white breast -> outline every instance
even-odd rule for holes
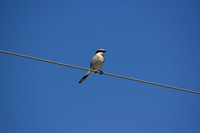
[[[96,70],[97,70],[101,69],[104,63],[104,56],[100,53],[99,53],[95,54],[96,55],[92,58],[91,65],[91,69]]]

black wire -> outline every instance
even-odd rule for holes
[[[174,87],[166,85],[155,83],[147,81],[136,79],[123,76],[113,74],[109,73],[107,73],[103,72],[102,74],[103,74],[115,77],[126,79],[130,80],[144,83],[149,84],[150,84],[163,87],[168,88],[174,89],[178,90],[192,93],[196,94],[200,94],[200,92],[193,91],[189,90],[176,87]],[[38,58],[33,57],[20,54],[10,52],[6,51],[0,50],[1,53],[5,53],[8,54],[22,57],[31,59],[41,61],[50,63],[64,66],[74,68],[83,70],[96,72],[96,71],[80,67],[72,65],[70,65],[62,63],[52,61]],[[102,72],[98,72],[96,73],[100,73]]]

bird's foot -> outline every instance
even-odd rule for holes
[[[99,70],[94,73],[97,74],[95,73],[103,74],[103,71]]]
[[[99,72],[98,70],[99,74],[103,74],[103,71],[99,70]]]

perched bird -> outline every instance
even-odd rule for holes
[[[79,82],[80,83],[84,80],[92,73],[95,71],[96,71],[96,72],[99,71],[100,71],[100,74],[102,74],[102,70],[101,72],[100,70],[102,67],[104,63],[105,57],[104,58],[104,53],[107,52],[103,49],[98,49],[97,51],[96,49],[95,55],[94,55],[90,64],[90,69],[93,70],[94,70],[94,71],[88,71],[86,75],[84,76],[83,77]]]

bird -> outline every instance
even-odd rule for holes
[[[79,84],[86,79],[89,75],[93,73],[94,71],[97,71],[95,72],[96,74],[99,70],[100,74],[104,73],[99,69],[101,69],[104,63],[105,59],[104,54],[106,51],[103,49],[99,49],[97,50],[96,50],[95,54],[92,59],[90,65],[90,69],[93,70],[95,70],[93,71],[88,71],[86,75],[82,77],[82,78],[79,82]]]

